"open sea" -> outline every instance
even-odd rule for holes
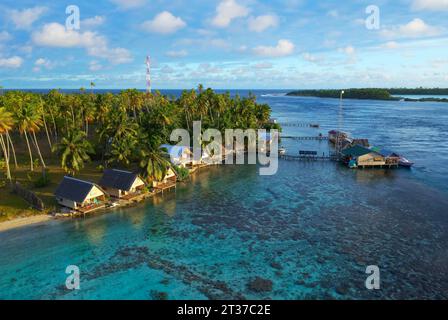
[[[289,136],[317,136],[339,127],[357,137],[370,139],[371,144],[398,152],[416,163],[413,169],[397,169],[351,170],[332,162],[292,162],[280,160],[278,173],[273,176],[260,176],[256,165],[222,166],[204,169],[193,176],[190,182],[179,185],[176,191],[152,199],[136,207],[80,219],[36,225],[0,233],[0,299],[336,299],[448,299],[448,104],[441,103],[352,100],[344,100],[342,109],[337,99],[282,96],[287,91],[254,91],[260,103],[268,103],[279,122],[319,123],[321,128],[285,127],[283,134]],[[328,142],[299,142],[285,138],[282,143],[292,155],[301,150],[313,150],[324,153],[329,152]],[[372,291],[365,288],[366,266],[375,265],[380,268],[381,289]],[[66,268],[69,264],[80,267],[80,290],[70,291],[65,288]],[[261,286],[254,285],[256,279],[264,279]],[[177,96],[179,91],[164,91]],[[246,95],[248,91],[231,92]]]

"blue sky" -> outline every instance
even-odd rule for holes
[[[153,88],[193,88],[199,83],[215,88],[227,89],[238,88],[262,89],[315,88],[448,86],[448,0],[406,0],[332,1],[286,0],[263,1],[255,0],[124,0],[74,1],[70,3],[55,1],[2,0],[0,7],[0,85],[6,88],[73,88],[88,87],[91,80],[96,83],[97,88],[145,88],[145,57],[149,54],[152,60]],[[70,30],[66,28],[66,7],[71,4],[76,5],[80,12],[80,29]],[[365,10],[371,4],[379,9],[379,29],[366,28],[366,20],[370,15]]]

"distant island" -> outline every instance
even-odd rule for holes
[[[350,89],[344,89],[344,99],[358,99],[381,100],[387,100],[398,101],[402,100],[407,101],[423,102],[427,101],[442,102],[448,102],[448,88],[394,88],[390,89],[380,88],[354,88]],[[301,96],[310,97],[333,98],[341,98],[341,89],[323,89],[321,90],[298,90],[287,93],[287,96]],[[430,96],[433,95],[437,96],[446,94],[447,98],[442,98],[430,97],[417,99],[406,97],[399,97],[402,95],[404,96],[409,95],[426,95]]]

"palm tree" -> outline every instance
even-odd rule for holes
[[[14,121],[11,113],[7,111],[5,107],[0,107],[0,143],[4,156],[6,164],[7,180],[8,178],[11,182],[11,174],[9,164],[9,154],[7,148],[8,141],[5,143],[3,136],[4,133],[6,137],[6,139],[8,139],[6,135],[7,135],[9,130],[11,130],[14,123]]]
[[[116,163],[121,164],[128,167],[135,158],[136,149],[138,142],[137,137],[131,134],[128,134],[123,137],[119,139],[115,139],[111,145],[111,149],[109,153],[109,158],[107,162],[110,163]]]
[[[94,150],[92,146],[88,140],[86,140],[86,136],[85,132],[79,129],[75,128],[71,128],[61,140],[53,149],[61,158],[61,166],[68,174],[73,176],[84,167],[84,163],[91,160],[89,154],[93,154]]]
[[[30,158],[30,170],[34,172],[33,159],[31,149],[29,141],[28,134],[32,134],[31,138],[34,139],[34,143],[38,152],[42,165],[44,168],[46,167],[39,147],[35,133],[39,131],[42,124],[42,121],[39,113],[37,112],[36,105],[29,101],[29,97],[24,97],[25,102],[22,100],[15,114],[17,126],[20,133],[24,135],[26,142]]]
[[[162,150],[152,149],[145,150],[141,150],[141,155],[142,161],[141,159],[140,165],[143,170],[143,175],[149,179],[157,181],[162,181],[165,177],[171,164],[166,158]]]
[[[167,153],[160,148],[160,137],[152,135],[154,136],[144,137],[144,144],[142,144],[140,151],[140,166],[143,170],[143,175],[149,180],[162,181],[165,177],[171,164],[165,155]]]
[[[90,82],[91,94],[93,94],[93,88],[95,87],[95,83],[94,82]]]
[[[40,113],[43,120],[43,122],[47,138],[50,149],[52,148],[52,145],[48,129],[46,121],[46,115],[44,103],[41,97],[39,97],[39,103],[38,105],[39,109],[39,113]]]

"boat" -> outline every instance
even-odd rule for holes
[[[357,162],[355,159],[353,159],[349,161],[348,166],[350,169],[356,169],[358,167]]]
[[[414,165],[414,163],[404,157],[400,157],[399,161],[399,165],[403,167],[410,168]]]
[[[280,147],[278,151],[279,151],[279,155],[283,156],[284,155],[286,154],[286,149],[284,147]]]

